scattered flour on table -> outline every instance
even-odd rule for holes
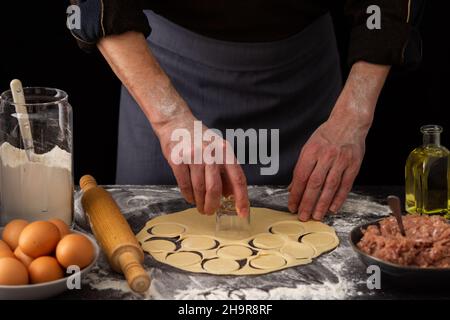
[[[385,215],[389,214],[390,211],[388,206],[380,204],[374,201],[372,197],[368,196],[361,197],[360,195],[350,194],[348,198],[344,204],[341,210],[342,212],[360,215],[372,214]]]
[[[340,281],[337,283],[325,282],[321,284],[298,284],[294,287],[279,287],[267,290],[255,288],[247,288],[232,290],[228,290],[225,288],[210,288],[200,289],[193,287],[186,290],[178,290],[173,298],[176,300],[205,299],[230,299],[237,300],[245,298],[255,300],[281,300],[285,299],[308,300],[344,299],[350,295],[354,289],[352,284],[345,281]]]
[[[174,299],[179,300],[204,300],[215,299],[222,300],[229,299],[238,300],[242,299],[267,300],[283,300],[287,299],[304,300],[340,300],[345,299],[351,296],[359,295],[356,288],[358,282],[347,280],[344,276],[348,254],[345,249],[334,253],[333,256],[323,256],[320,264],[331,267],[337,279],[335,282],[327,280],[320,283],[298,283],[293,286],[281,286],[268,289],[259,289],[257,282],[254,287],[232,289],[224,285],[218,284],[217,287],[201,287],[196,284],[195,277],[191,277],[188,287],[182,290],[175,290]],[[155,294],[155,298],[162,298]]]
[[[341,209],[340,214],[333,218],[332,219],[332,225],[338,233],[348,235],[355,226],[365,222],[367,219],[372,220],[388,215],[389,215],[390,211],[389,207],[385,205],[382,205],[376,202],[369,196],[361,197],[360,195],[350,194],[348,198]]]
[[[272,195],[276,193],[285,191],[287,189],[281,189],[267,188],[265,191],[267,195]]]
[[[130,288],[126,280],[124,279],[119,279],[109,278],[107,273],[103,272],[101,274],[90,272],[85,281],[93,289],[101,291],[106,290],[114,290],[119,291],[124,294],[130,294],[135,297],[139,299],[143,299],[147,300],[151,298],[151,291],[149,290],[145,293],[141,295],[133,292]]]

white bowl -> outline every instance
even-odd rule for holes
[[[9,286],[5,285],[0,285],[0,300],[31,300],[44,299],[52,297],[62,293],[68,290],[67,281],[69,276],[61,279],[49,282],[36,284]],[[85,277],[96,263],[100,252],[100,249],[95,240],[91,236],[73,229],[73,232],[86,236],[92,243],[95,249],[95,257],[92,263],[79,272],[82,280]],[[3,230],[3,228],[0,228],[0,235]],[[69,275],[73,276],[77,273]]]

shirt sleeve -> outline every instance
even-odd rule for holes
[[[143,6],[140,0],[71,0],[71,5],[77,5],[80,9],[80,28],[71,29],[71,32],[77,41],[80,47],[86,51],[90,51],[96,47],[96,43],[102,38],[114,34],[121,34],[128,31],[135,31],[143,33],[147,38],[151,30],[146,17],[143,11]]]
[[[418,29],[418,25],[422,15],[425,3],[425,0],[347,0],[345,10],[347,15],[351,17],[352,25],[352,29],[350,37],[350,45],[348,55],[348,62],[350,66],[359,61],[364,61],[377,64],[390,65],[400,65],[405,66],[418,64],[421,60],[422,56],[422,42]],[[374,11],[368,12],[368,8],[375,4],[380,10],[381,23],[380,28],[368,28],[367,21]]]

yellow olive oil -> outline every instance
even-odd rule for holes
[[[440,144],[440,135],[443,131],[441,126],[430,125],[420,128],[423,135],[423,145],[412,151],[407,160],[405,171],[406,183],[406,212],[413,213],[435,215],[441,215],[450,218],[450,191],[449,184],[450,151]]]

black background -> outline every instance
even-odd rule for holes
[[[66,1],[27,1],[16,0],[0,2],[0,91],[7,90],[11,79],[19,77],[26,86],[44,86],[60,88],[69,93],[69,98],[74,111],[75,174],[76,181],[82,174],[91,173],[103,184],[114,183],[116,156],[118,112],[120,83],[98,53],[86,54],[79,49],[65,26]],[[366,157],[356,184],[361,185],[401,185],[404,181],[404,164],[409,152],[421,143],[420,125],[432,123],[444,126],[443,144],[450,147],[450,121],[448,117],[450,83],[448,79],[450,75],[449,28],[447,22],[450,11],[443,9],[443,1],[430,0],[427,5],[425,15],[420,28],[424,43],[424,61],[416,70],[394,70],[388,79],[378,105],[374,124],[368,137]],[[336,0],[334,14],[338,40],[343,60],[345,59],[349,31],[347,22],[342,15],[342,0]],[[343,63],[344,72],[349,71]]]

